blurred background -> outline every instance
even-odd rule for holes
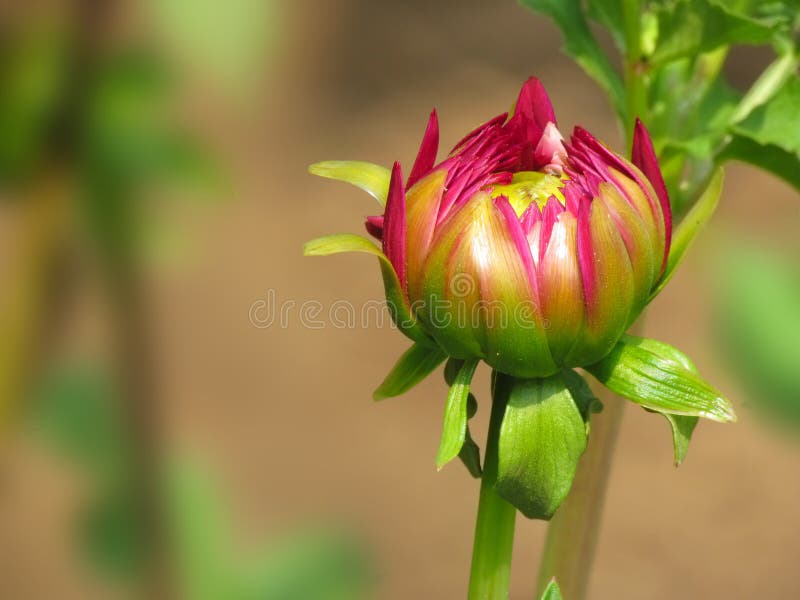
[[[525,77],[536,74],[550,92],[563,131],[579,123],[618,149],[623,144],[604,96],[560,50],[561,38],[553,26],[509,1],[409,2],[273,0],[36,1],[0,7],[0,469],[0,598],[157,598],[170,590],[180,598],[356,599],[464,598],[479,486],[458,463],[437,473],[434,464],[446,388],[435,376],[403,397],[374,405],[370,394],[407,345],[404,337],[374,319],[348,327],[344,300],[358,308],[384,296],[375,260],[357,254],[319,260],[301,257],[304,240],[334,232],[360,232],[364,216],[376,212],[374,200],[354,189],[308,176],[307,164],[328,158],[411,164],[431,108],[439,109],[443,146],[450,147],[466,131],[509,107]],[[613,471],[590,596],[594,598],[800,598],[796,558],[800,550],[800,446],[791,424],[800,420],[800,201],[789,186],[748,166],[729,167],[723,198],[714,220],[646,317],[645,333],[687,351],[703,373],[738,404],[738,425],[700,424],[685,464],[675,470],[668,422],[631,405],[626,414]],[[519,519],[512,575],[512,599],[531,598],[546,524]],[[770,56],[749,48],[732,54],[726,67],[731,82],[744,89],[760,72]],[[481,405],[473,431],[482,439],[488,415],[488,373],[480,372],[475,388]]]

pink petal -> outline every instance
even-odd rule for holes
[[[577,244],[578,256],[584,292],[584,297],[587,307],[593,306],[595,302],[596,292],[595,260],[592,245],[590,222],[590,216],[592,203],[592,199],[588,197],[583,197],[580,202],[577,226]]]
[[[539,261],[546,251],[548,245],[553,227],[559,216],[565,209],[555,196],[551,196],[549,199],[542,212],[542,228],[540,237]]]
[[[406,218],[405,195],[400,164],[395,161],[392,171],[384,216],[383,250],[391,263],[394,267],[401,285],[405,290],[407,281],[406,256]]]
[[[659,199],[664,216],[665,223],[666,243],[664,262],[666,262],[671,242],[672,224],[671,208],[667,191],[650,136],[644,124],[637,118],[634,132],[631,157],[633,164],[640,169],[651,183]]]
[[[548,122],[556,123],[556,119],[553,107],[545,89],[540,80],[534,77],[530,77],[524,84],[519,94],[514,113],[514,116],[520,115],[525,117],[536,128],[531,131],[538,131],[538,135],[535,136],[537,143]],[[534,137],[530,138],[533,142]]]
[[[434,109],[431,113],[417,156],[408,179],[406,187],[410,188],[433,168],[438,150],[439,140],[439,128],[436,110]]]
[[[585,309],[576,243],[576,218],[571,212],[563,212],[553,227],[551,239],[539,265],[539,272],[542,308],[544,316],[549,324],[548,339],[551,350],[556,361],[562,361],[573,346],[584,325]]]
[[[534,151],[534,159],[537,164],[541,164],[552,169],[558,169],[558,172],[562,171],[566,161],[567,156],[563,142],[563,138],[553,122],[548,122],[545,127],[541,137]]]
[[[494,200],[495,206],[504,218],[511,240],[517,248],[521,260],[528,276],[529,282],[532,289],[534,299],[538,300],[537,280],[531,250],[521,223],[509,201],[505,196],[500,196]]]
[[[628,252],[618,228],[603,202],[596,199],[592,201],[583,201],[579,211],[577,236],[578,258],[584,292],[586,315],[585,325],[581,340],[571,351],[567,360],[569,364],[586,364],[598,360],[607,354],[628,326],[634,299],[634,277]]]
[[[427,175],[408,191],[406,195],[406,217],[407,221],[406,246],[407,285],[409,299],[413,302],[421,298],[424,273],[423,270],[434,234],[440,205],[442,200],[447,172],[443,168]]]
[[[537,203],[532,201],[523,213],[520,219],[523,230],[526,236],[530,233],[536,223],[541,222],[542,218],[541,212]]]
[[[380,241],[383,237],[384,215],[379,215],[375,216],[366,216],[365,227],[368,233]]]

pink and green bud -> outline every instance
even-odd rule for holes
[[[511,115],[501,114],[470,133],[441,161],[437,161],[439,138],[437,114],[432,113],[407,181],[398,162],[390,170],[367,162],[329,161],[312,165],[311,173],[352,183],[373,195],[384,208],[382,214],[367,217],[366,230],[381,242],[381,249],[364,237],[342,234],[315,239],[305,245],[306,255],[323,255],[352,250],[372,254],[380,260],[389,309],[398,327],[415,342],[403,355],[373,395],[377,399],[400,395],[421,381],[449,357],[444,374],[449,387],[436,466],[442,467],[458,455],[473,475],[487,478],[498,494],[528,517],[550,519],[568,492],[587,439],[589,418],[599,403],[574,367],[582,367],[608,388],[651,411],[665,415],[672,429],[676,464],[682,462],[699,416],[727,423],[736,415],[726,399],[702,378],[687,356],[664,343],[624,335],[627,329],[670,278],[701,224],[708,220],[719,198],[723,177],[719,170],[672,236],[670,204],[652,144],[643,124],[636,122],[630,161],[617,155],[579,126],[566,141],[559,132],[552,106],[540,82],[532,77],[524,84]],[[476,408],[469,384],[480,359],[494,368],[487,456],[482,467],[479,449],[470,436],[468,420]]]
[[[404,181],[399,163],[392,169],[384,215],[367,218],[367,230],[381,240],[384,252],[394,268],[410,309],[424,331],[449,355],[461,359],[480,358],[499,371],[518,377],[548,377],[563,368],[593,364],[608,354],[648,302],[664,271],[670,246],[671,216],[668,197],[649,136],[641,122],[636,125],[631,161],[619,156],[578,126],[566,142],[558,131],[552,106],[541,83],[532,77],[523,85],[512,116],[503,113],[467,135],[443,161],[437,163],[438,127],[436,112],[432,113],[408,181]]]

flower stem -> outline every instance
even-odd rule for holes
[[[494,487],[497,474],[497,452],[500,427],[505,409],[504,404],[493,396],[492,410],[487,441],[484,469],[481,484],[474,541],[468,600],[506,600],[508,595],[516,513],[516,509],[499,496]]]
[[[549,524],[537,585],[538,598],[552,578],[556,578],[564,598],[580,600],[585,597],[599,533],[606,489],[618,432],[622,420],[625,404],[623,400],[608,392],[603,398],[604,406],[602,413],[593,417],[588,447],[580,462],[570,493]]]

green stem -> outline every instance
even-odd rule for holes
[[[585,598],[598,539],[606,489],[618,432],[624,412],[625,401],[608,392],[603,398],[604,410],[598,415],[593,416],[588,447],[579,464],[578,470],[570,493],[549,524],[537,585],[538,598],[552,578],[556,578],[564,598],[571,600],[580,600]]]
[[[482,477],[474,541],[468,600],[507,600],[508,594],[516,512],[514,507],[499,496],[494,487],[497,473],[497,452],[499,433],[505,408],[506,407],[494,397],[487,441],[484,472]]]
[[[593,418],[588,447],[580,462],[570,493],[549,524],[537,585],[539,597],[551,579],[556,578],[564,598],[571,600],[582,600],[586,594],[599,533],[604,502],[617,436],[624,413],[625,402],[609,392],[602,395],[604,411]],[[647,91],[641,55],[641,4],[639,0],[623,0],[623,14],[627,52],[625,57],[626,89],[626,120],[624,127],[629,148],[632,144],[635,120],[638,116],[647,117]],[[640,319],[636,330],[644,320]]]
[[[625,126],[628,149],[632,144],[634,124],[637,117],[647,118],[647,93],[643,76],[645,66],[642,62],[641,31],[641,0],[623,0],[623,16],[626,45],[625,70],[626,98],[626,109],[627,115]]]

